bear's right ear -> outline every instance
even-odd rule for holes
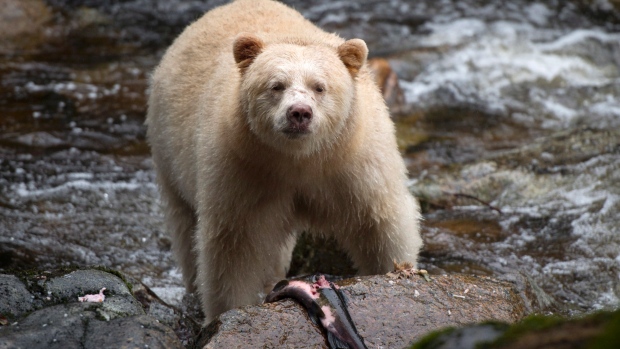
[[[233,52],[235,61],[242,73],[249,67],[256,57],[260,54],[264,47],[264,42],[258,37],[248,33],[245,33],[238,35],[233,44]]]
[[[342,44],[337,48],[338,54],[340,58],[353,77],[355,77],[359,71],[366,62],[368,53],[368,49],[364,41],[360,39],[350,39]]]

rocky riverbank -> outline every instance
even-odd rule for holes
[[[138,281],[117,271],[101,267],[97,269],[69,269],[19,272],[15,275],[0,274],[0,311],[2,322],[0,329],[0,348],[118,348],[125,347],[172,348],[195,347],[215,348],[256,347],[326,347],[326,341],[320,329],[310,321],[303,308],[290,300],[261,305],[248,306],[224,313],[205,328],[201,329],[202,318],[195,297],[186,297],[180,307],[170,306]],[[457,275],[447,275],[425,278],[417,274],[400,271],[383,276],[360,277],[337,282],[349,300],[349,311],[368,347],[403,348],[430,331],[493,320],[508,323],[517,322],[530,312],[554,309],[556,305],[548,303],[542,294],[537,294],[527,281],[516,282],[500,281],[488,277]],[[100,293],[104,295],[90,302],[79,301],[81,296]]]
[[[353,300],[352,310],[369,343],[407,345],[427,330],[495,317],[511,323],[535,310],[571,317],[619,307],[620,237],[617,226],[620,219],[620,59],[620,19],[617,1],[539,1],[486,2],[474,1],[288,1],[318,25],[347,37],[364,37],[376,62],[382,87],[388,91],[400,144],[410,172],[410,188],[420,199],[424,209],[422,268],[427,269],[434,281],[426,284],[417,279],[392,279],[382,275],[342,284]],[[153,171],[143,129],[148,76],[165,48],[188,23],[222,1],[129,0],[125,1],[3,0],[0,17],[0,275],[0,347],[55,345],[53,338],[81,347],[86,343],[110,343],[130,335],[136,346],[193,346],[197,343],[232,343],[232,326],[254,337],[253,326],[271,326],[280,331],[288,328],[259,316],[295,325],[296,332],[271,332],[265,337],[272,341],[305,337],[325,345],[300,308],[290,302],[235,310],[200,334],[201,319],[194,299],[186,294],[170,253],[170,241],[163,229]],[[355,273],[346,256],[325,248],[330,242],[304,239],[296,249],[291,276],[317,272],[348,275]],[[467,296],[475,290],[465,284],[502,290],[517,297],[487,299],[505,313],[484,314]],[[435,314],[425,324],[396,322],[396,303],[411,312],[427,309]],[[76,297],[98,293],[104,286],[106,299],[102,304],[79,303]],[[364,298],[378,295],[374,302],[394,311],[388,315],[379,309],[365,310]],[[63,283],[78,267],[81,285]],[[427,299],[431,292],[447,298]]]

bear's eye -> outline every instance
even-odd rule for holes
[[[280,83],[275,83],[271,88],[272,91],[277,91],[275,92],[283,91],[285,88],[284,84]]]

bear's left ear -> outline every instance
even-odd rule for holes
[[[262,51],[264,47],[264,43],[261,39],[254,35],[247,33],[242,33],[235,38],[233,45],[233,52],[235,61],[242,73],[249,67],[254,60]]]
[[[340,58],[353,77],[355,77],[361,68],[365,64],[367,57],[368,53],[368,49],[364,41],[360,39],[350,39],[344,43],[339,46],[337,50]]]

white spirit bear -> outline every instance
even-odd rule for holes
[[[361,274],[385,273],[392,268],[394,260],[415,263],[422,243],[419,233],[419,206],[406,187],[406,168],[397,148],[393,122],[366,64],[368,49],[361,39],[346,40],[323,31],[283,4],[266,0],[239,0],[214,9],[186,28],[167,51],[152,77],[147,119],[148,135],[157,175],[167,228],[172,236],[173,252],[181,268],[187,290],[199,293],[207,321],[233,307],[259,302],[275,283],[285,277],[298,232],[304,231],[333,237],[348,254]]]

